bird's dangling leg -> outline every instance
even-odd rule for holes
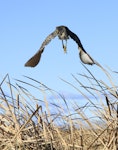
[[[66,44],[65,46],[62,39],[62,44],[64,51],[64,53],[67,53],[67,41],[66,39]]]

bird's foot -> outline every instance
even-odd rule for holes
[[[63,44],[64,53],[67,53],[67,47],[64,45]]]

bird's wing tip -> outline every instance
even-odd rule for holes
[[[29,66],[27,62],[26,64],[25,62],[24,67],[32,67],[30,64]]]

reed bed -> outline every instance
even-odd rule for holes
[[[30,77],[24,76],[24,80],[15,79],[11,80],[8,74],[1,80],[0,85],[0,150],[118,150],[118,98],[117,87],[108,71],[103,70],[109,82],[109,84],[97,79],[91,72],[87,67],[83,66],[87,72],[86,74],[82,74],[72,75],[73,81],[76,82],[76,85],[64,79],[60,79],[66,84],[77,91],[78,95],[81,95],[85,101],[85,103],[81,105],[77,102],[68,101],[64,96],[59,93],[36,80]],[[47,98],[48,92],[54,97],[52,102]],[[83,84],[79,79],[80,75],[83,79],[88,81],[87,84]],[[42,95],[42,98],[39,98],[39,95]]]

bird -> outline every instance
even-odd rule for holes
[[[35,67],[39,62],[41,58],[41,56],[43,52],[46,45],[50,43],[49,42],[57,36],[58,36],[59,39],[62,40],[62,44],[64,51],[65,52],[66,52],[67,42],[67,41],[69,38],[70,36],[79,46],[80,47],[83,49],[83,47],[81,43],[81,42],[76,34],[71,31],[68,27],[64,26],[57,26],[55,30],[55,31],[48,35],[42,44],[40,48],[35,55],[28,60],[25,64],[25,66],[31,67]],[[66,45],[64,45],[64,40],[66,41]]]
[[[41,58],[41,56],[45,48],[45,46],[49,44],[49,42],[57,36],[58,36],[59,40],[62,40],[62,44],[65,54],[67,51],[67,41],[70,37],[72,39],[77,43],[79,51],[80,60],[85,64],[91,65],[96,64],[95,60],[93,60],[93,59],[85,50],[78,36],[70,30],[67,26],[61,25],[62,26],[57,26],[55,30],[50,34],[48,35],[42,44],[40,48],[36,53],[36,54],[33,55],[25,64],[26,67],[35,67],[39,62]],[[64,41],[66,41],[66,45],[64,45]]]

